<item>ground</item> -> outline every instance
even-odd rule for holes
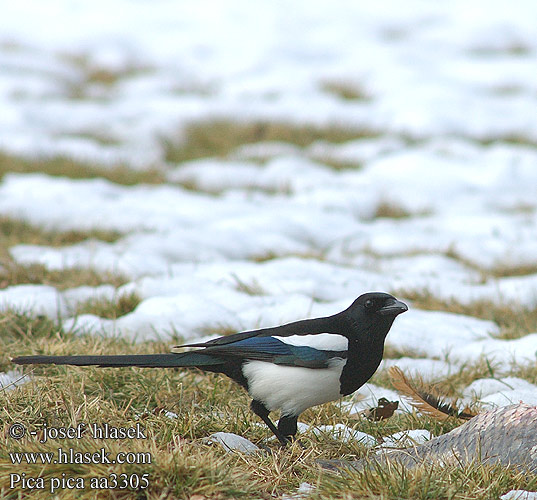
[[[386,369],[395,364],[426,386],[479,410],[522,400],[537,405],[537,91],[534,74],[537,57],[534,4],[447,3],[383,1],[370,6],[355,2],[294,2],[292,7],[270,2],[200,2],[188,6],[162,0],[145,5],[119,0],[111,5],[28,2],[3,8],[0,26],[0,378],[2,384],[0,490],[5,497],[29,494],[50,498],[50,491],[9,484],[14,462],[6,452],[67,450],[151,453],[151,464],[17,466],[29,478],[58,479],[102,477],[125,473],[132,482],[149,473],[149,487],[138,490],[139,498],[267,498],[293,494],[304,481],[315,486],[308,494],[314,497],[437,498],[496,498],[512,489],[537,489],[537,478],[475,465],[461,469],[389,470],[343,478],[320,472],[314,460],[365,454],[367,448],[349,433],[315,432],[321,426],[342,424],[378,438],[405,429],[426,429],[436,435],[450,430],[457,421],[440,424],[404,408],[389,421],[372,424],[357,414],[381,397],[395,398]],[[361,395],[305,412],[300,445],[281,450],[249,411],[247,395],[222,377],[169,370],[40,367],[14,371],[9,356],[36,353],[166,352],[175,343],[338,312],[368,290],[390,291],[411,307],[396,321],[388,337],[384,363]],[[42,434],[46,425],[66,428],[93,422],[128,428],[142,422],[149,438],[118,441],[84,439],[39,443],[36,436],[13,440],[8,431],[15,422]],[[205,439],[218,431],[234,432],[269,450],[255,454],[230,453]],[[86,498],[132,498],[132,489],[83,489]],[[74,492],[66,481],[54,493],[69,498]]]

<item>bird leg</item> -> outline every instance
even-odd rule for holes
[[[279,431],[269,417],[269,411],[260,401],[253,399],[250,406],[253,412],[262,419],[269,428],[277,438],[284,447],[291,441]]]
[[[297,422],[298,418],[297,416],[283,415],[280,419],[277,427],[279,432],[289,441],[293,440],[297,432]]]

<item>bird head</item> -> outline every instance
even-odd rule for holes
[[[408,310],[407,305],[389,294],[381,292],[368,292],[358,297],[346,311],[347,316],[360,331],[365,332],[365,331],[384,337],[386,336],[393,322],[398,315]]]

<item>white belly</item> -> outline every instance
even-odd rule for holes
[[[335,357],[331,362],[331,366],[326,369],[314,369],[301,367],[281,366],[261,361],[248,361],[243,365],[242,370],[248,382],[250,395],[255,399],[260,401],[271,411],[280,409],[283,415],[298,415],[310,407],[339,399],[341,397],[339,379],[346,360]]]

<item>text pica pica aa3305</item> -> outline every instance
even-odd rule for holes
[[[247,390],[252,398],[251,408],[267,425],[283,445],[296,435],[298,416],[309,407],[336,400],[342,396],[351,394],[369,380],[381,362],[385,338],[396,317],[408,309],[405,304],[387,293],[371,292],[360,296],[344,311],[331,316],[298,321],[280,326],[243,332],[217,338],[208,342],[189,344],[181,347],[200,347],[192,352],[137,355],[22,356],[11,359],[16,364],[40,364],[95,365],[102,367],[184,367],[225,374]],[[281,416],[277,428],[269,417],[269,412],[281,409]]]

